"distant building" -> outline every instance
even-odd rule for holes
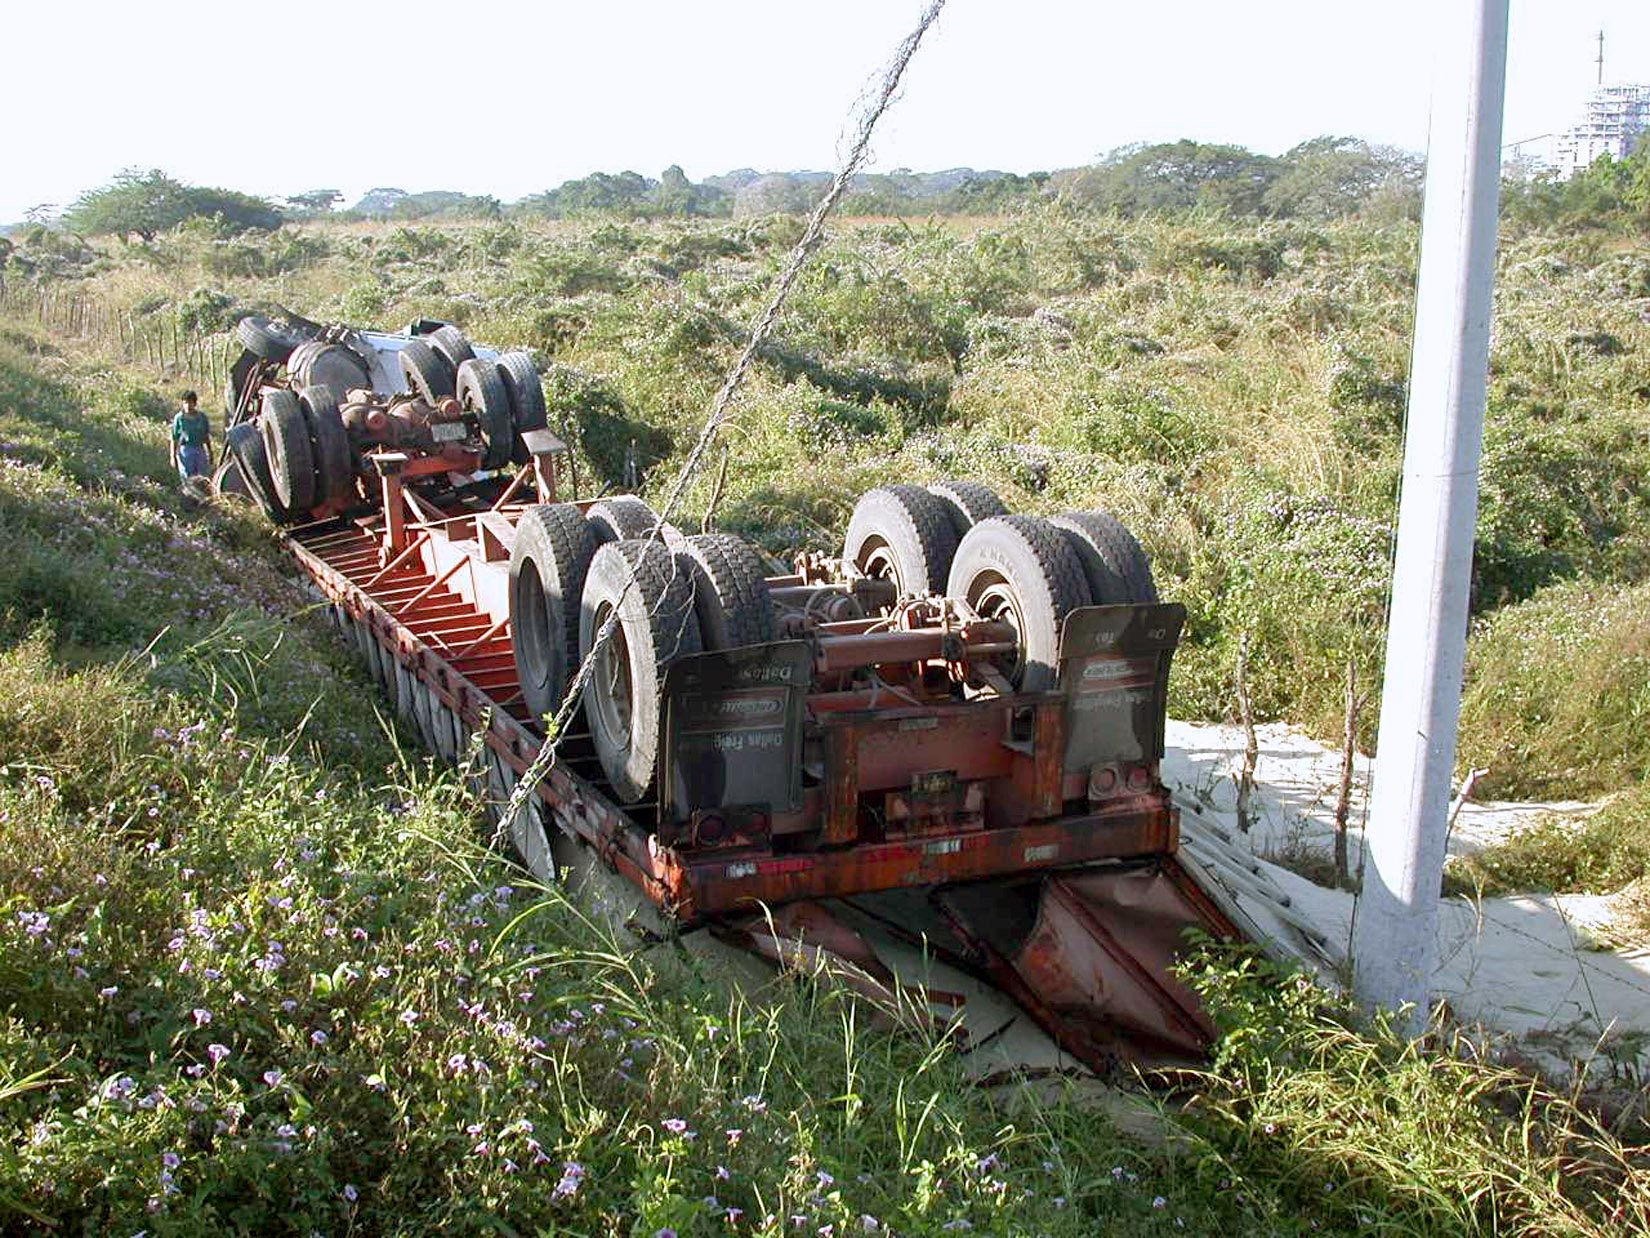
[[[1566,179],[1589,166],[1605,154],[1618,161],[1631,153],[1641,136],[1650,130],[1650,85],[1599,85],[1588,103],[1583,123],[1557,136],[1553,166],[1559,176]]]

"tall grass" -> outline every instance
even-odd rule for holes
[[[0,991],[0,1201],[9,1228],[91,1232],[956,1233],[1604,1233],[1646,1228],[1640,1154],[1600,1132],[1575,1108],[1454,1051],[1441,1054],[1363,1031],[1321,992],[1233,960],[1211,961],[1197,977],[1225,1035],[1197,1105],[1165,1114],[1163,1143],[1128,1138],[1074,1090],[981,1091],[937,1034],[879,1025],[861,1002],[819,978],[786,975],[752,991],[688,950],[616,936],[482,846],[467,780],[427,765],[394,734],[252,525],[226,512],[185,513],[166,485],[154,393],[135,387],[136,418],[104,403],[111,381],[15,333],[0,357],[0,528],[23,567],[0,581]],[[1221,642],[1239,620],[1288,636],[1303,613],[1333,635],[1334,606],[1298,607],[1308,583],[1327,574],[1355,593],[1372,551],[1362,501],[1303,493],[1305,475],[1246,474],[1244,429],[1197,428],[1208,453],[1175,466],[1077,447],[1067,422],[1021,408],[1038,438],[1010,439],[983,413],[939,432],[908,421],[899,381],[939,373],[868,357],[859,371],[887,388],[858,406],[881,420],[853,454],[822,468],[802,432],[836,416],[804,379],[758,383],[728,518],[814,534],[846,512],[842,480],[954,471],[973,461],[1023,505],[1068,503],[1106,483],[1157,548],[1169,593],[1185,592],[1200,623],[1188,700],[1217,700]],[[1062,230],[1032,221],[1029,262],[1088,292],[1118,283],[1132,305],[1182,299],[1188,316],[1266,284],[1267,247],[1184,255],[1150,227],[1062,247]],[[664,398],[682,373],[708,371],[705,349],[669,315],[627,336],[640,351],[612,383],[630,414],[661,428],[676,424]],[[1141,426],[1178,424],[1185,392],[1099,369],[1096,434],[1123,415]],[[1074,347],[1165,363],[1133,320],[1081,340],[1047,317],[1036,363],[1054,373]],[[1023,271],[1011,233],[969,258]],[[126,453],[128,485],[111,484],[97,451]],[[1198,298],[1168,289],[1182,270],[1210,283]],[[582,305],[627,332],[631,308]],[[1011,383],[1008,359],[963,376]],[[940,257],[974,240],[917,236]],[[1216,333],[1229,342],[1248,329],[1236,313]],[[598,369],[573,343],[564,363]]]
[[[795,1232],[1156,1232],[1170,1215],[1197,1231],[1231,1227],[1244,1215],[1107,1127],[1027,1097],[1020,1115],[973,1085],[939,1033],[888,1029],[842,989],[799,975],[743,992],[718,967],[670,943],[648,948],[600,926],[480,843],[475,797],[463,776],[435,771],[373,716],[369,689],[335,662],[332,637],[225,518],[77,485],[78,461],[26,462],[8,452],[0,472],[0,515],[19,540],[47,541],[64,583],[121,571],[120,547],[158,530],[142,551],[175,558],[178,580],[147,586],[141,573],[72,601],[6,584],[0,653],[0,961],[0,1227],[125,1233],[316,1232]],[[47,383],[18,354],[0,354],[39,398],[7,408],[8,429],[40,428],[79,404],[75,375]],[[1127,1165],[1127,1190],[1093,1170]]]

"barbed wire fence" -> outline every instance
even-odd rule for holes
[[[120,307],[98,291],[0,274],[0,316],[33,324],[114,354],[124,361],[148,367],[163,379],[193,382],[216,391],[223,386],[242,347],[232,331],[204,331],[182,320],[168,307],[151,313]]]

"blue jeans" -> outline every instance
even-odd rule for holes
[[[180,444],[178,450],[178,467],[180,479],[186,480],[194,476],[202,476],[208,474],[211,469],[210,457],[204,445]]]

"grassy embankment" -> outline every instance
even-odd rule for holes
[[[1191,622],[1172,682],[1177,715],[1217,719],[1231,712],[1236,651],[1247,637],[1256,714],[1339,737],[1348,661],[1367,691],[1360,734],[1372,743],[1403,406],[1416,230],[1405,224],[1245,224],[1219,218],[1124,221],[1046,209],[1010,219],[842,225],[798,289],[779,336],[744,394],[721,510],[724,524],[780,550],[834,543],[859,492],[893,478],[983,477],[1020,511],[1109,506],[1136,530],[1154,559],[1163,594],[1187,604]],[[1615,857],[1606,865],[1551,865],[1519,844],[1479,866],[1491,890],[1641,879],[1650,847],[1649,729],[1631,724],[1650,698],[1650,670],[1635,648],[1634,605],[1650,578],[1650,252],[1640,240],[1602,231],[1513,231],[1503,241],[1478,551],[1471,688],[1462,739],[1463,764],[1489,767],[1482,795],[1619,796],[1578,846]],[[585,484],[616,482],[631,450],[649,484],[668,477],[799,224],[771,219],[694,225],[613,222],[285,228],[271,237],[225,236],[193,224],[145,245],[48,243],[12,256],[11,275],[97,296],[146,322],[221,329],[248,307],[284,305],[316,317],[390,326],[424,314],[456,320],[478,338],[540,348]],[[1584,628],[1570,621],[1576,598],[1604,600]],[[1613,746],[1599,744],[1594,720],[1619,718]]]
[[[1646,1225],[1650,1207],[1626,1149],[1569,1106],[1456,1052],[1422,1056],[1379,1034],[1347,1031],[1346,1012],[1312,989],[1245,976],[1250,965],[1211,961],[1202,982],[1229,1034],[1196,1103],[1170,1107],[1168,1141],[1140,1145],[1072,1097],[981,1093],[934,1039],[872,1026],[871,1012],[833,988],[790,977],[757,994],[739,993],[671,947],[637,952],[478,846],[474,806],[461,783],[398,747],[373,712],[370,692],[305,608],[258,525],[233,512],[184,513],[164,469],[164,399],[119,370],[99,369],[11,326],[0,341],[0,676],[0,1215],[10,1229],[131,1233],[524,1231],[569,1232],[1110,1232],[1609,1233]]]

